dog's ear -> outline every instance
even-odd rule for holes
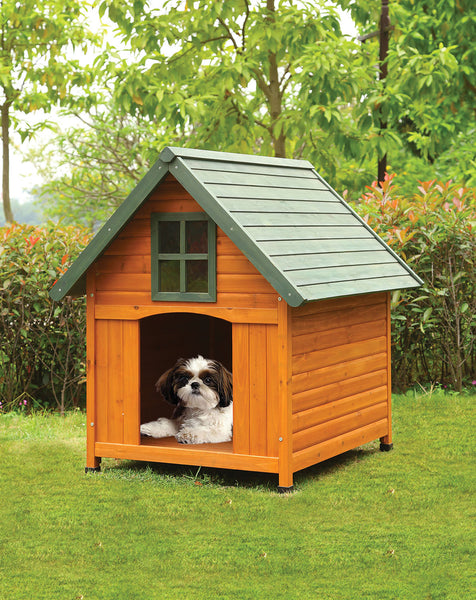
[[[160,392],[166,401],[173,405],[179,404],[180,400],[175,393],[174,383],[175,373],[175,367],[169,369],[161,375],[155,385],[156,391]]]
[[[216,360],[216,368],[218,376],[217,379],[217,390],[220,398],[219,405],[221,407],[225,407],[229,406],[232,402],[233,398],[233,381],[232,374],[220,363]]]

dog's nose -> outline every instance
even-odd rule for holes
[[[199,382],[192,382],[191,385],[192,390],[198,390],[200,386]]]

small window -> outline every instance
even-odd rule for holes
[[[152,300],[189,301],[216,301],[216,225],[203,213],[152,213],[151,218],[151,261]]]

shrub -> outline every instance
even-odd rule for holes
[[[85,362],[85,310],[84,299],[66,298],[62,303],[54,303],[47,293],[54,282],[63,273],[84,247],[88,240],[86,230],[49,223],[40,227],[21,225],[0,228],[0,336],[2,340],[0,351],[0,401],[2,410],[17,408],[56,408],[62,412],[83,402],[84,396]]]
[[[476,243],[474,233],[476,222],[476,191],[456,184],[433,181],[421,182],[412,198],[401,196],[393,176],[387,176],[380,188],[375,182],[354,206],[369,225],[407,262],[425,282],[421,289],[396,291],[392,296],[393,355],[392,366],[394,387],[404,389],[418,382],[437,382],[460,391],[465,383],[474,379],[475,367],[476,285],[475,265],[476,259]]]

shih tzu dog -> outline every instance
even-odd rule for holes
[[[166,401],[176,406],[172,418],[162,418],[141,425],[140,430],[141,434],[157,438],[175,436],[178,442],[186,444],[216,443],[230,441],[232,437],[233,421],[232,388],[232,374],[219,362],[198,356],[190,359],[179,359],[173,367],[161,375],[156,384],[156,389],[161,392]]]

